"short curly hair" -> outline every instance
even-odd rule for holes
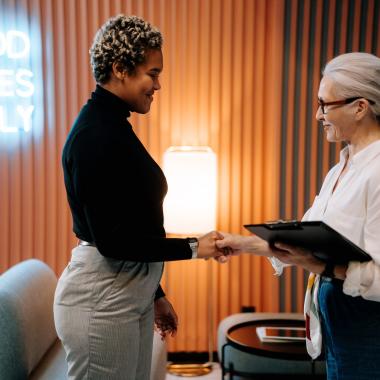
[[[94,77],[97,83],[103,84],[109,81],[112,70],[113,63],[117,62],[127,73],[132,74],[138,65],[144,63],[146,58],[146,51],[152,49],[161,49],[163,40],[160,31],[141,18],[136,16],[131,16],[119,15],[109,19],[96,33],[92,46],[89,51],[91,64]]]

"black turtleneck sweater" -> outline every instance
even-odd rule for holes
[[[62,162],[67,195],[73,218],[74,232],[79,239],[94,243],[102,255],[117,259],[142,262],[152,262],[191,259],[192,253],[186,239],[166,238],[163,222],[163,201],[167,191],[167,184],[163,172],[146,150],[135,134],[127,119],[130,113],[125,102],[118,97],[98,85],[90,98],[80,112],[69,134],[63,150]],[[164,295],[160,287],[155,297]]]

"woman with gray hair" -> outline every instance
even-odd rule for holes
[[[211,232],[200,238],[166,239],[163,223],[162,203],[167,190],[167,183],[161,170],[136,136],[128,119],[132,111],[145,115],[150,109],[154,93],[160,89],[159,77],[163,67],[161,33],[142,19],[135,16],[127,17],[122,15],[111,19],[98,31],[90,51],[92,68],[97,85],[90,99],[80,112],[69,134],[63,150],[62,162],[67,195],[73,218],[74,231],[80,242],[73,250],[71,260],[59,280],[55,295],[54,314],[56,328],[67,355],[69,379],[109,379],[148,380],[152,353],[153,323],[155,323],[163,338],[168,334],[175,334],[177,327],[177,316],[159,284],[163,269],[163,261],[215,257],[222,261],[224,257],[215,246],[215,240],[223,237],[216,232]]]
[[[308,351],[315,360],[320,354],[323,340],[329,380],[357,380],[380,379],[380,59],[374,55],[363,53],[348,53],[336,57],[326,65],[319,88],[317,120],[321,122],[329,142],[345,142],[346,146],[341,152],[339,163],[330,170],[325,179],[321,189],[312,206],[306,213],[303,220],[322,220],[367,252],[373,259],[367,263],[351,262],[345,265],[326,264],[314,257],[309,251],[279,242],[275,243],[276,249],[270,249],[267,243],[256,236],[227,235],[216,244],[221,248],[229,246],[237,252],[244,251],[270,257],[277,271],[281,272],[284,264],[297,265],[311,272],[305,300],[306,323],[309,331],[307,342]]]

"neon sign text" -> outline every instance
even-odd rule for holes
[[[27,132],[31,130],[34,107],[32,98],[35,92],[35,87],[33,81],[33,72],[28,68],[30,57],[30,41],[27,34],[16,30],[12,30],[5,32],[0,32],[0,132],[17,132],[21,130]],[[3,62],[6,63],[5,68]]]
[[[5,55],[11,59],[20,59],[18,58],[28,57],[30,50],[30,42],[29,38],[25,33],[15,30],[11,30],[6,33],[0,32],[0,56]]]

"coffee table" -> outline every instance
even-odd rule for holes
[[[228,346],[231,346],[237,350],[254,355],[275,359],[279,359],[297,361],[310,362],[310,375],[314,377],[315,373],[314,363],[310,358],[306,350],[305,341],[287,341],[275,343],[271,342],[270,343],[261,341],[257,333],[257,328],[262,327],[305,327],[305,322],[302,320],[280,319],[267,319],[263,320],[254,320],[238,324],[233,326],[228,329],[226,338],[227,342],[223,347],[222,352],[222,376],[229,374],[231,380],[235,375],[252,378],[260,375],[260,378],[271,378],[269,374],[261,374],[245,373],[237,371],[234,367],[234,363],[229,363],[226,369],[225,356],[225,351]],[[299,379],[303,377],[294,374],[289,377],[280,375],[281,379]],[[278,374],[273,378],[280,378]]]

